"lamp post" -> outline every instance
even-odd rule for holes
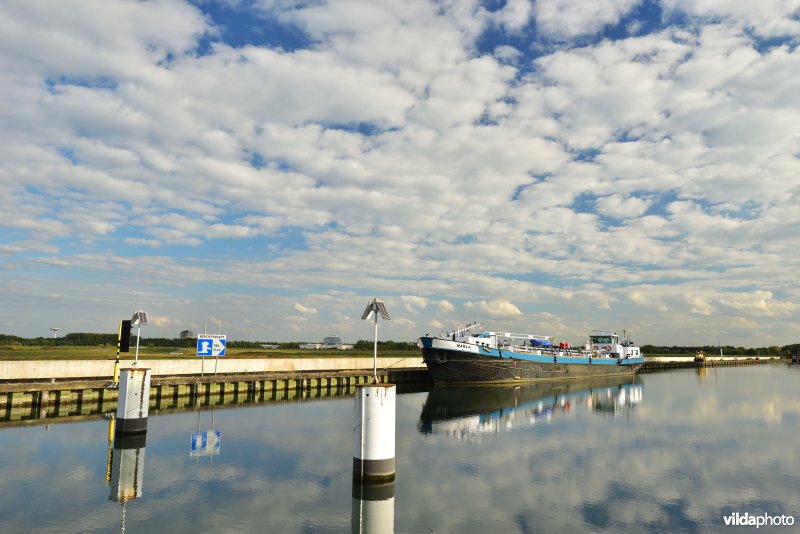
[[[390,317],[383,301],[375,297],[367,306],[362,316],[362,320],[367,320],[371,314],[374,314],[374,383],[378,383],[377,374],[377,348],[378,326],[378,312],[384,320],[390,320]]]
[[[142,310],[137,310],[133,315],[131,320],[132,324],[137,324],[137,336],[135,356],[134,366],[137,365],[138,361],[139,346],[141,326],[143,325],[147,325],[148,323],[147,313]]]

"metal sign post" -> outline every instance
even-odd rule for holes
[[[226,356],[227,335],[217,335],[206,335],[198,336],[197,341],[197,356],[203,357],[203,363],[201,373],[201,379],[204,373],[204,362],[206,356],[213,356],[217,357],[217,362],[219,356]],[[216,362],[215,364],[215,376],[216,374]]]
[[[137,324],[137,336],[135,356],[135,360],[132,366],[136,366],[138,363],[139,346],[141,327],[143,325],[148,325],[148,320],[147,313],[141,310],[137,310],[133,315],[131,320],[132,324]]]
[[[367,306],[362,316],[362,320],[367,320],[371,314],[374,314],[374,351],[373,355],[374,371],[373,379],[374,383],[378,383],[377,374],[377,349],[378,327],[378,312],[384,320],[390,320],[390,317],[383,301],[375,297]]]

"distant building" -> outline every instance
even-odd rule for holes
[[[181,331],[179,335],[180,339],[196,339],[197,335],[193,332],[188,330],[183,330],[185,331]]]
[[[349,350],[355,347],[351,344],[342,344],[340,336],[331,335],[325,337],[322,343],[312,343],[300,345],[300,349],[313,350],[320,350],[324,349],[331,350],[331,349],[338,350]]]

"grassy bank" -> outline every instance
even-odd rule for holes
[[[0,360],[57,360],[61,359],[100,360],[116,358],[116,347],[105,346],[91,347],[61,346],[49,347],[0,345]],[[227,348],[226,353],[228,358],[296,358],[345,357],[373,357],[373,351],[353,350],[340,351],[334,350],[270,349],[243,349]],[[139,347],[139,359],[197,359],[195,348],[146,347]],[[379,357],[419,357],[420,351],[378,351]],[[134,359],[134,348],[130,352],[120,354],[121,359]]]

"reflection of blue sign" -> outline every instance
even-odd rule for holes
[[[209,430],[209,431],[193,433],[191,439],[191,444],[190,457],[212,456],[220,453],[221,434],[220,430]]]
[[[205,335],[203,336],[198,336],[197,341],[197,356],[225,356],[226,344],[226,335]]]

